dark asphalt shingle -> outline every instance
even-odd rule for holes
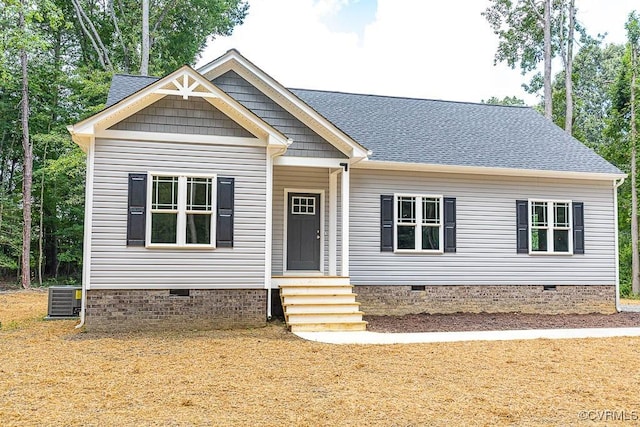
[[[618,169],[530,107],[515,107],[419,99],[341,93],[310,90],[290,89],[293,93],[354,139],[372,151],[371,160],[463,166],[475,166],[580,172],[621,173]]]
[[[139,76],[120,74],[114,74],[106,102],[106,107],[110,107],[112,105],[134,93],[159,80],[158,77]]]
[[[444,165],[489,167],[620,174],[621,171],[531,108],[369,95],[298,89],[290,89],[294,94],[360,144],[372,151],[371,160]],[[114,75],[107,101],[107,107],[155,82],[159,78],[125,75]]]

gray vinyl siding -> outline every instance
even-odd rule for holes
[[[248,109],[288,137],[294,141],[284,156],[293,156],[323,158],[346,158],[345,155],[287,111],[234,71],[230,71],[214,79],[213,83],[235,99]]]
[[[273,205],[273,216],[272,275],[278,276],[283,274],[284,231],[285,205],[285,189],[296,189],[324,191],[323,207],[324,219],[324,256],[322,262],[325,274],[328,274],[329,236],[329,170],[324,168],[310,168],[275,166],[274,170]],[[339,238],[341,231],[340,218],[341,214],[340,201],[340,178],[338,178],[337,191],[338,195],[337,204],[338,218],[337,225],[337,267],[340,272],[340,259],[341,243]]]
[[[353,168],[351,173],[350,248],[350,269],[351,283],[358,285],[533,285],[611,285],[615,283],[615,245],[614,202],[611,182],[452,175],[389,171],[373,171]],[[380,195],[396,193],[434,194],[457,198],[457,252],[433,255],[380,252]],[[515,200],[531,198],[584,201],[585,255],[532,255],[516,253],[516,219]]]
[[[260,288],[264,286],[265,251],[266,167],[266,148],[256,147],[163,142],[126,141],[97,139],[95,149],[91,274],[91,286],[96,288],[123,287],[139,288],[150,287],[179,288],[233,287]],[[211,249],[150,249],[126,246],[127,206],[127,173],[149,171],[183,174],[216,174],[221,177],[235,177],[234,247]]]
[[[240,137],[254,137],[253,135],[204,99],[195,97],[185,100],[177,96],[169,95],[111,127],[111,129],[118,130],[141,131],[168,133],[210,135]]]

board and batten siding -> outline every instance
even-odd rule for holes
[[[91,289],[131,288],[264,288],[265,250],[266,167],[266,149],[262,147],[236,146],[208,144],[98,139],[95,143],[92,241],[91,246],[91,274],[90,285]],[[150,171],[167,172],[178,174],[216,174],[220,177],[235,177],[234,248],[200,249],[149,249],[142,247],[128,247],[126,243],[128,174],[132,172],[144,173]]]
[[[213,80],[214,84],[231,96],[252,112],[285,135],[294,141],[283,156],[294,156],[320,158],[347,158],[344,154],[303,123],[234,71],[229,71]]]
[[[350,269],[351,283],[357,285],[615,285],[615,235],[613,190],[611,181],[591,181],[479,176],[357,169],[353,168],[351,174],[350,235]],[[380,252],[380,195],[395,193],[433,194],[457,198],[457,248],[455,253],[432,254]],[[585,255],[533,255],[516,253],[516,200],[530,198],[584,201]]]
[[[324,221],[323,225],[324,229],[324,255],[322,261],[323,271],[328,274],[329,248],[329,169],[281,166],[275,166],[273,182],[273,233],[272,238],[273,242],[272,249],[272,275],[279,276],[283,274],[284,264],[284,243],[287,239],[284,235],[285,207],[285,189],[298,189],[324,191],[323,207]],[[340,270],[341,238],[341,220],[340,174],[338,174],[337,193],[337,269]]]

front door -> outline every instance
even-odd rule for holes
[[[288,197],[287,220],[287,270],[320,270],[320,245],[321,241],[320,204],[320,195],[312,193],[289,193]]]

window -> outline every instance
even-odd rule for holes
[[[530,201],[530,253],[572,253],[571,213],[571,202],[565,201],[534,201]]]
[[[442,252],[443,229],[442,224],[442,196],[395,195],[395,225],[396,233],[395,250],[400,251]]]
[[[316,197],[310,197],[292,196],[291,204],[292,214],[299,215],[315,215],[315,205]]]
[[[193,245],[206,246],[213,246],[214,238],[214,206],[215,202],[214,191],[215,176],[201,176],[163,175],[151,175],[150,184],[150,231],[148,245],[166,245],[189,246]]]

